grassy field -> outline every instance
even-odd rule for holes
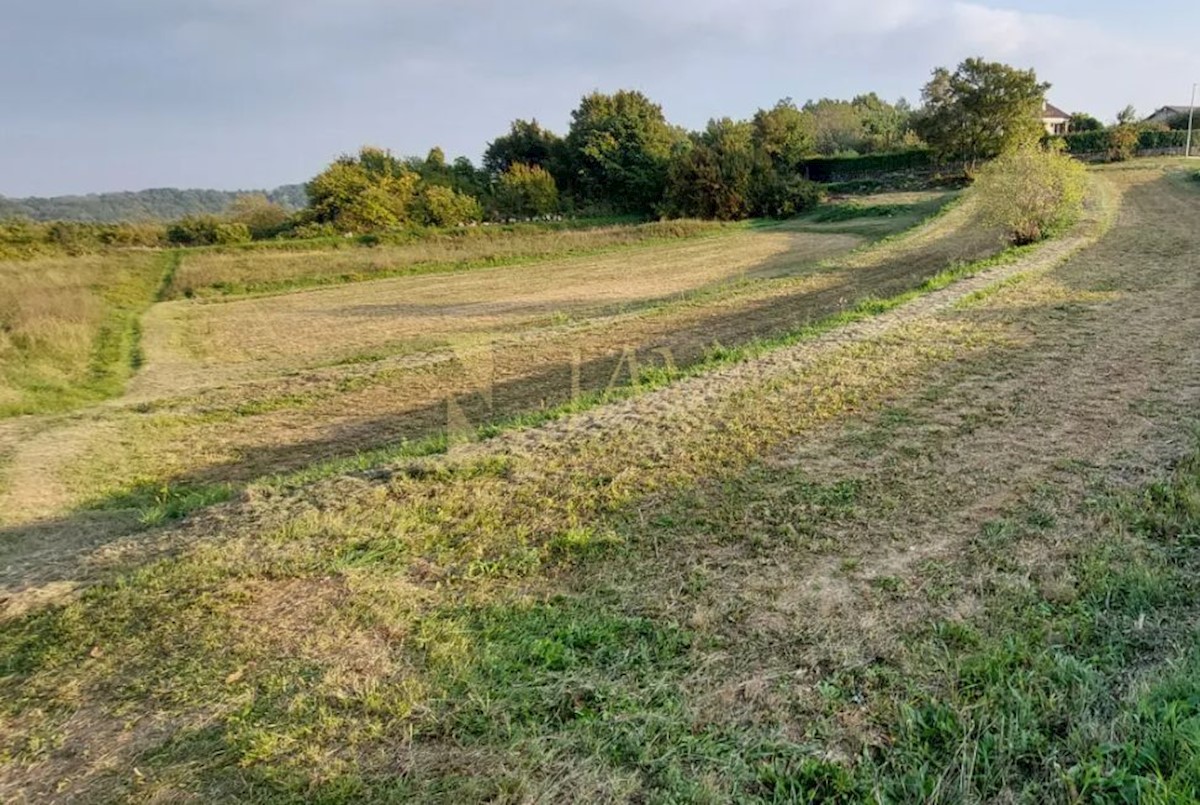
[[[496,379],[490,412],[530,415],[529,401],[576,375],[553,374],[559,331],[648,353],[666,343],[674,362],[645,365],[639,383],[592,405],[584,360],[573,414],[449,447],[445,455],[369,461],[370,469],[251,484],[238,501],[147,532],[67,534],[50,526],[10,528],[1,544],[6,614],[0,629],[0,794],[8,799],[318,801],[1194,802],[1200,793],[1200,650],[1196,578],[1200,524],[1200,305],[1193,227],[1200,195],[1150,162],[1098,173],[1089,214],[1061,239],[1002,257],[963,204],[911,233],[802,268],[774,257],[746,282],[697,284],[686,294],[579,322],[521,329],[479,369],[452,374]],[[402,356],[264,381],[271,394],[241,415],[221,387],[133,411],[49,425],[131,442],[251,421],[275,441],[353,403],[367,411],[438,372]],[[330,435],[365,445],[393,438],[389,423],[415,417],[405,402],[386,415],[340,421]],[[766,235],[808,236],[811,228],[864,221],[837,215]],[[134,417],[168,419],[160,431],[123,431]],[[482,392],[462,385],[463,416]],[[597,371],[630,364],[623,349]],[[248,478],[287,457],[275,451]],[[327,391],[359,376],[360,389]]]
[[[0,417],[62,410],[118,394],[140,359],[136,351],[138,317],[153,302],[173,257],[145,252],[104,256],[45,258],[26,261],[0,262]]]
[[[947,201],[945,195],[907,199],[906,214],[827,224],[806,221],[612,253],[444,274],[401,277],[287,294],[217,302],[188,300],[159,303],[141,319],[143,366],[119,405],[74,416],[10,426],[8,494],[0,494],[0,512],[10,524],[43,520],[81,506],[134,513],[174,506],[173,501],[218,498],[258,477],[296,470],[406,441],[420,440],[555,407],[583,395],[628,385],[650,370],[691,365],[712,351],[783,333],[854,306],[860,299],[903,291],[956,262],[996,252],[999,242],[971,230],[969,209],[954,210],[922,230],[870,253],[853,250],[912,226]]]
[[[370,247],[296,249],[292,248],[217,249],[197,250],[186,257],[166,290],[167,298],[277,292],[302,288],[390,277],[516,263],[574,255],[600,253],[628,247],[717,234],[740,226],[710,222],[682,220],[578,229],[511,231],[498,227],[477,227],[425,237],[411,243]]]

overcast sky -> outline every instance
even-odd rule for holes
[[[1187,104],[1192,81],[1200,81],[1200,5],[1189,1],[1035,0],[549,0],[75,0],[2,0],[0,10],[0,196],[44,195],[158,187],[266,188],[307,179],[338,154],[368,142],[404,154],[424,154],[433,144],[476,161],[487,143],[516,117],[535,118],[562,133],[579,96],[593,89],[639,88],[663,105],[669,120],[696,129],[712,116],[743,117],[782,98],[848,97],[867,91],[915,100],[931,69],[975,54],[1038,70],[1056,105],[1109,119],[1128,102],[1145,114],[1164,104]]]

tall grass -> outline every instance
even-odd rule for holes
[[[165,255],[152,253],[125,253],[0,263],[0,417],[57,411],[117,394],[132,370],[137,356],[137,317],[154,298],[164,271]]]
[[[612,226],[578,230],[512,230],[484,227],[437,233],[409,243],[362,246],[346,249],[263,249],[207,250],[188,253],[165,291],[166,298],[271,292],[395,276],[487,266],[592,253],[617,248],[703,236],[734,228],[715,222],[676,220],[628,226]]]

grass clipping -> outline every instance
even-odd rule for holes
[[[1050,237],[1070,226],[1082,210],[1087,184],[1087,172],[1084,165],[1057,149],[1028,145],[1003,154],[980,171],[975,186],[984,220],[1004,230],[1015,245],[1026,245]]]

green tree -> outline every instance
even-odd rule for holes
[[[1079,162],[1055,148],[1049,148],[1034,144],[1024,144],[1005,153],[980,170],[972,191],[979,199],[981,212],[985,220],[1003,229],[1015,244],[1032,243],[1051,235],[1068,225],[1078,214],[1082,206],[1087,180],[1086,168]]]
[[[482,210],[478,201],[471,196],[456,191],[451,188],[439,185],[427,185],[419,192],[414,209],[414,216],[421,223],[432,226],[454,226],[480,220],[482,216]]]
[[[528,217],[546,215],[557,210],[559,201],[557,185],[551,174],[541,166],[513,163],[500,175],[495,188],[495,198],[498,212],[504,216]]]
[[[1099,131],[1104,129],[1104,125],[1100,120],[1089,114],[1085,113],[1075,113],[1070,116],[1069,125],[1070,132],[1082,132]]]
[[[668,173],[666,205],[671,214],[680,216],[724,220],[736,220],[750,216],[752,183],[755,165],[753,144],[754,130],[752,124],[725,119],[710,121],[704,132],[692,136],[691,147],[682,150],[672,162]]]
[[[376,148],[364,147],[357,157],[348,155],[340,157],[305,186],[311,203],[306,216],[316,223],[329,224],[344,232],[369,231],[394,227],[408,220],[410,208],[416,198],[420,177],[388,152]]]
[[[1130,104],[1126,106],[1116,114],[1116,123],[1119,125],[1132,125],[1138,122],[1138,114],[1134,106]]]
[[[952,73],[944,68],[938,68],[923,91],[924,107],[916,122],[917,133],[944,159],[963,159],[973,164],[1038,139],[1045,133],[1039,118],[1049,84],[1039,82],[1033,70],[1020,70],[1001,63],[972,58],[965,61]]]
[[[774,166],[794,169],[797,163],[814,150],[815,142],[813,119],[798,108],[790,97],[780,100],[772,109],[759,109],[752,121],[752,134],[754,147],[768,157]]]
[[[516,163],[543,168],[553,173],[558,167],[562,144],[561,138],[552,132],[541,127],[536,119],[528,121],[517,119],[511,125],[508,134],[498,137],[488,144],[483,160],[484,170],[496,178]]]
[[[849,101],[825,98],[818,101],[810,101],[805,104],[804,111],[811,116],[814,135],[816,152],[823,155],[846,154],[857,153],[865,149],[866,137],[862,111]]]
[[[821,196],[818,186],[796,174],[796,165],[772,156],[763,146],[757,123],[736,122],[727,118],[710,121],[704,132],[692,135],[689,147],[680,149],[672,160],[668,176],[665,211],[672,215],[724,220],[735,220],[753,216],[787,218],[816,204]]]
[[[596,203],[621,212],[650,213],[663,196],[668,163],[674,145],[683,139],[683,135],[667,124],[661,108],[640,92],[623,90],[610,95],[597,92],[584,97],[572,116],[572,123],[565,142],[573,183],[585,201]]]
[[[1107,144],[1107,159],[1111,162],[1125,161],[1132,158],[1136,155],[1139,145],[1139,132],[1136,126],[1129,124],[1122,124],[1109,129],[1106,136]]]
[[[887,103],[872,92],[855,98],[850,104],[859,112],[862,130],[862,144],[860,150],[867,152],[884,152],[896,150],[904,145],[906,136],[911,131],[912,110],[907,100],[901,97],[896,104]]]

